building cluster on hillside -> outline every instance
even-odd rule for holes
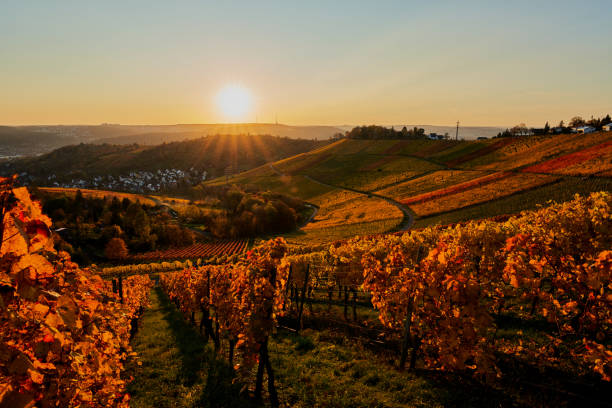
[[[445,133],[444,135],[436,133],[429,133],[427,137],[431,140],[448,140],[450,137],[448,133]]]
[[[110,175],[74,178],[69,180],[58,180],[55,174],[51,174],[44,181],[31,179],[26,172],[20,175],[20,180],[27,182],[31,182],[35,181],[41,185],[68,188],[81,188],[113,190],[124,191],[138,193],[144,193],[166,191],[180,186],[191,185],[196,185],[207,178],[207,171],[199,171],[192,168],[188,171],[177,169],[161,169],[154,172],[148,171],[133,171],[126,175]]]
[[[543,128],[529,128],[524,124],[520,124],[504,131],[499,133],[496,137],[509,137],[542,135],[553,134],[551,135],[568,134],[586,134],[601,131],[607,132],[612,130],[612,117],[608,115],[602,118],[592,118],[589,120],[585,120],[579,116],[572,118],[567,126],[561,121],[558,126],[550,127],[548,121]]]

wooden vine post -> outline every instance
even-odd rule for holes
[[[351,289],[352,293],[352,302],[353,320],[356,321],[357,319],[357,292],[355,288],[353,288]]]
[[[296,330],[298,331],[302,329],[303,328],[303,324],[302,320],[303,310],[308,282],[310,269],[310,265],[308,264],[307,263],[304,278],[304,284],[303,282],[301,301],[299,305]]]
[[[201,305],[202,317],[200,323],[200,333],[202,330],[202,326],[204,329],[204,337],[206,344],[209,338],[212,338],[216,351],[219,347],[219,339],[214,330],[213,325],[213,321],[210,317],[209,307],[205,305]]]
[[[275,386],[275,379],[269,356],[268,345],[269,337],[266,337],[264,341],[260,344],[259,355],[259,363],[256,376],[255,397],[256,399],[261,400],[261,396],[263,387],[263,375],[265,370],[267,374],[268,384],[268,389],[270,404],[273,408],[278,408],[279,404],[278,395]],[[270,272],[270,284],[276,289],[276,275],[277,271],[274,267]],[[274,303],[273,299],[272,302],[269,306],[269,310],[267,311],[268,319],[272,318]]]
[[[411,342],[411,327],[412,317],[414,302],[414,298],[411,297],[410,301],[409,301],[407,314],[405,322],[403,338],[402,342],[400,360],[399,365],[399,369],[403,371],[407,357],[408,348]],[[412,366],[412,360],[411,363]]]
[[[121,304],[122,303],[124,302],[123,291],[123,280],[122,276],[119,276],[118,283],[118,287],[120,299]]]
[[[313,313],[313,305],[312,303],[314,299],[314,291],[313,286],[308,286],[307,293],[307,305],[311,314]]]
[[[286,309],[286,298],[288,293],[290,292],[290,298],[292,297],[293,293],[291,282],[292,272],[292,265],[290,265],[288,274],[287,279],[287,284],[285,290],[285,296],[283,299],[282,311],[284,312]]]
[[[344,315],[344,319],[347,320],[348,320],[348,285],[345,285],[344,288],[344,311],[343,309]]]
[[[420,339],[419,339],[411,334],[411,328],[415,297],[411,294],[408,304],[408,308],[405,322],[403,338],[400,357],[399,367],[400,371],[404,369],[407,358],[408,351],[408,347],[412,345],[411,359],[409,369],[412,370],[415,368],[417,351],[420,346]],[[419,247],[417,253],[416,260],[417,264],[420,263],[422,254],[422,247]]]

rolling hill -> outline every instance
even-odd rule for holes
[[[228,172],[244,171],[270,161],[292,156],[325,145],[329,142],[266,136],[228,135],[226,136],[210,136],[179,142],[175,142],[153,146],[130,145],[92,144],[83,144],[66,146],[37,157],[26,158],[6,163],[1,169],[2,174],[26,173],[31,181],[43,185],[48,184],[49,180],[63,181],[75,178],[99,177],[109,175],[128,175],[133,172],[143,171],[152,172],[163,169],[178,169],[187,171],[193,169],[206,172],[208,176],[220,176]]]
[[[44,125],[22,126],[0,126],[0,157],[31,156],[46,153],[63,146],[82,143],[105,144],[127,144],[154,145],[200,138],[210,135],[271,135],[296,139],[327,140],[339,132],[344,132],[341,128],[330,126],[294,126],[279,124],[270,124],[246,123],[244,124],[187,124],[165,125],[125,125],[113,124],[91,125]]]
[[[292,243],[309,245],[351,237],[400,229],[406,220],[406,214],[402,215],[401,204],[410,208],[416,227],[461,222],[469,219],[490,217],[535,208],[549,200],[568,201],[575,194],[612,189],[612,131],[581,135],[536,136],[523,138],[507,138],[477,141],[387,140],[357,140],[343,139],[315,150],[267,164],[231,177],[231,183],[255,186],[297,196],[318,206],[319,212],[312,223],[288,238]],[[210,186],[226,183],[225,178],[205,182]]]
[[[130,132],[130,134],[122,134],[115,136],[99,137],[91,141],[94,143],[127,144],[137,143],[143,145],[152,145],[197,138],[208,135],[241,135],[245,134],[256,135],[269,135],[285,137],[296,139],[309,139],[326,140],[343,130],[330,126],[293,126],[281,124],[268,124],[246,123],[244,124],[191,124],[156,126],[113,126],[113,129]]]
[[[19,132],[32,132],[37,133],[42,132],[56,135],[79,142],[126,144],[136,143],[141,144],[156,144],[165,142],[178,141],[188,138],[197,138],[208,135],[223,134],[240,135],[238,134],[270,135],[294,138],[313,139],[328,139],[338,132],[343,132],[341,128],[330,126],[294,126],[281,124],[263,123],[240,123],[238,124],[182,124],[160,125],[127,125],[113,124],[91,125],[35,125],[31,126],[7,127],[18,136]]]
[[[17,127],[5,126],[0,126],[0,156],[11,157],[25,155],[37,154],[48,151],[63,145],[69,144],[75,142],[70,137],[40,130],[31,130]]]

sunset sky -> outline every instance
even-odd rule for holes
[[[3,1],[0,14],[0,124],[98,124],[104,122],[131,124],[196,123],[274,121],[290,124],[452,124],[459,119],[464,125],[509,126],[522,121],[533,126],[566,120],[577,114],[587,117],[612,113],[612,6],[609,1],[354,1],[209,1],[43,1]],[[229,86],[246,90],[249,98],[232,118],[219,102],[220,92]]]

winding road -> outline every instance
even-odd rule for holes
[[[411,228],[414,223],[414,212],[407,206],[391,198],[374,193],[337,185],[329,184],[313,178],[310,176],[302,175],[307,179],[315,183],[333,188],[341,189],[352,192],[382,199],[395,206],[403,213],[403,218],[398,229],[401,231],[405,231]],[[306,225],[313,220],[319,210],[313,204],[307,204],[315,208],[315,210],[307,222],[302,225],[302,227]],[[270,169],[280,176],[284,176],[286,175],[276,168],[273,164],[269,164]]]

